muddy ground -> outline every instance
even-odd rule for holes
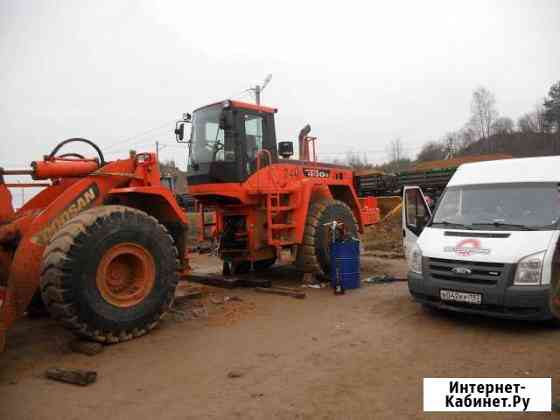
[[[370,285],[337,297],[328,289],[305,289],[306,299],[256,293],[250,289],[228,290],[202,287],[203,298],[189,300],[148,336],[126,343],[107,347],[96,357],[73,353],[67,347],[73,336],[49,319],[22,319],[9,331],[7,352],[0,356],[0,419],[105,419],[294,419],[394,419],[430,417],[439,418],[514,418],[513,415],[482,416],[474,413],[454,416],[422,414],[422,377],[553,377],[553,390],[560,390],[560,364],[558,360],[560,329],[545,323],[521,323],[427,311],[410,299],[405,281],[386,284]],[[97,370],[98,382],[88,387],[78,387],[44,379],[44,370],[54,366]],[[406,269],[403,259],[364,257],[364,277],[374,274],[390,274],[403,277]],[[295,272],[285,269],[276,272],[277,283],[297,288],[300,280]],[[217,268],[216,261],[208,256],[199,256],[192,265],[199,271],[212,271]],[[551,414],[527,414],[531,418],[552,418]],[[239,298],[223,302],[226,296]]]

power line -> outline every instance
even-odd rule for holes
[[[138,141],[129,144],[123,147],[120,147],[117,149],[114,148],[106,150],[108,154],[112,154],[129,151],[131,148],[136,147],[136,148],[154,144],[154,141],[152,136],[152,139],[141,139]],[[160,142],[161,145],[166,144]]]
[[[160,130],[166,127],[171,124],[175,124],[175,120],[173,120],[147,130],[134,135],[124,139],[120,141],[113,146],[106,149],[107,152],[111,152],[110,151],[115,149],[115,147],[122,146],[128,143],[131,141],[149,134],[153,133],[158,130]],[[131,145],[134,144],[133,142]]]
[[[369,149],[365,150],[351,150],[343,151],[329,152],[325,152],[321,151],[320,154],[327,155],[344,155],[348,154],[379,153],[387,153],[387,149],[377,149],[375,150]],[[411,147],[406,147],[400,148],[403,150],[415,150],[420,149],[424,146],[409,146]],[[332,146],[330,147],[336,147],[334,146],[330,145]]]

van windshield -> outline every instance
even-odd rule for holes
[[[479,230],[544,230],[557,229],[557,223],[560,216],[560,184],[554,183],[515,183],[510,184],[493,184],[451,187],[446,189],[438,205],[431,224],[434,227],[449,227],[453,225]]]

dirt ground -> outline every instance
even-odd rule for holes
[[[410,299],[405,281],[385,284],[366,285],[343,296],[334,296],[330,289],[304,289],[307,299],[257,293],[251,289],[219,289],[203,286],[204,298],[190,300],[180,309],[187,317],[178,312],[169,316],[149,336],[110,347],[93,357],[71,352],[67,347],[73,336],[49,319],[23,319],[9,331],[7,351],[0,355],[0,419],[81,419],[271,419],[316,419],[491,418],[515,418],[513,415],[482,416],[474,413],[454,416],[422,413],[422,378],[427,377],[553,377],[553,391],[560,388],[560,364],[558,360],[559,329],[549,324],[513,322],[427,311]],[[98,382],[88,387],[78,387],[44,379],[44,371],[50,367],[91,369],[98,371]],[[405,265],[403,259],[364,257],[364,277],[375,274],[405,275]],[[283,286],[299,287],[299,275],[288,269],[278,269],[276,277]],[[218,266],[212,257],[200,256],[192,263],[197,271],[213,271]],[[552,418],[552,414],[526,414],[530,418]],[[240,298],[223,301],[226,296]]]
[[[365,233],[361,238],[364,252],[363,255],[367,256],[397,258],[403,258],[404,256],[402,236],[401,207],[398,206],[382,216],[381,222],[368,228]]]

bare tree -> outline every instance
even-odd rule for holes
[[[536,128],[534,122],[533,113],[526,113],[517,119],[517,127],[520,132],[525,133],[531,133],[536,132]]]
[[[346,154],[346,165],[347,165],[355,169],[369,169],[373,167],[373,165],[369,164],[367,157],[365,153],[361,156],[358,152],[348,151]]]
[[[343,166],[347,164],[343,159],[337,158],[333,158],[331,161],[332,164]]]
[[[559,81],[552,85],[550,89],[547,97],[544,101],[544,118],[545,126],[548,131],[555,132],[553,131],[560,132],[560,81]]]
[[[410,159],[406,156],[405,149],[402,142],[401,138],[396,138],[390,143],[388,151],[389,162],[384,165],[385,169],[393,172],[397,172],[405,169],[410,166]]]
[[[471,112],[472,114],[471,121],[476,127],[477,125],[481,138],[488,138],[491,134],[491,129],[494,122],[498,116],[495,103],[496,103],[494,95],[487,89],[483,87],[479,87],[473,92],[471,106]]]
[[[472,144],[476,142],[480,137],[478,132],[475,127],[471,124],[467,123],[459,132],[460,140],[460,149],[463,150],[468,148]]]
[[[512,119],[508,117],[498,117],[493,123],[491,127],[491,134],[509,134],[513,133],[514,129],[514,123]]]
[[[461,136],[460,132],[453,131],[446,134],[442,140],[445,152],[445,158],[450,159],[454,157],[460,149],[461,143]]]
[[[518,130],[524,133],[542,133],[546,132],[545,113],[545,108],[540,104],[536,104],[534,110],[534,111],[525,114],[520,117],[517,122],[517,126]]]
[[[446,154],[445,146],[439,142],[432,141],[423,145],[421,150],[417,156],[417,161],[424,161],[441,160],[445,158]]]
[[[396,138],[390,143],[389,150],[389,160],[392,161],[397,162],[403,159],[404,155],[403,150],[402,140],[400,138]]]

